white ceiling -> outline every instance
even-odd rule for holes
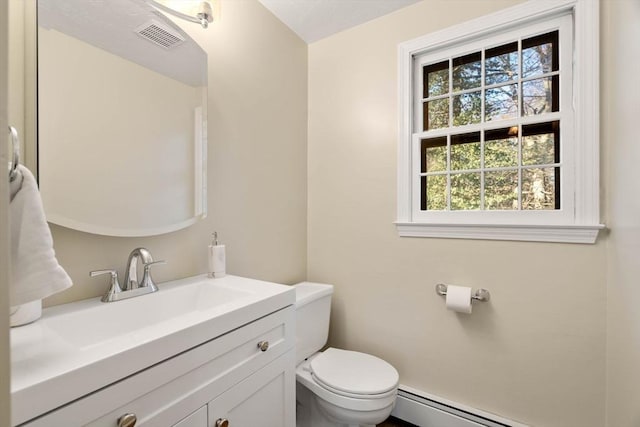
[[[312,43],[328,36],[358,25],[412,4],[421,0],[258,0],[268,9],[307,43]]]
[[[169,77],[193,86],[207,86],[207,55],[183,30],[143,0],[38,0],[38,21],[39,31],[56,30]],[[163,48],[138,35],[135,30],[140,26],[149,24],[152,20],[178,33],[186,39],[184,43],[177,45],[170,49]]]

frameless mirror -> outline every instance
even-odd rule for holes
[[[206,215],[206,141],[207,55],[184,31],[143,0],[38,0],[38,177],[47,219],[55,224],[90,233],[115,236],[146,236],[166,233],[187,227]]]

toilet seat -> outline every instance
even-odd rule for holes
[[[364,396],[366,395],[354,396],[349,396],[342,394],[335,393],[319,383],[313,376],[311,372],[310,363],[314,358],[321,355],[323,353],[317,353],[297,366],[296,371],[296,381],[309,390],[318,398],[338,407],[355,411],[377,411],[386,408],[392,407],[397,397],[397,390],[394,389],[382,395]]]
[[[347,397],[359,399],[372,399],[385,398],[391,395],[395,395],[399,380],[398,370],[385,361],[369,354],[332,348],[329,348],[311,360],[309,366],[312,377],[317,384],[333,393]]]

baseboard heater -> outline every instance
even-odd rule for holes
[[[529,427],[524,424],[509,420],[496,415],[492,414],[435,396],[400,384],[396,405],[392,413],[394,417],[421,427]]]

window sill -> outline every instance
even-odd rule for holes
[[[589,225],[517,225],[511,224],[507,225],[499,224],[443,224],[395,222],[397,230],[401,237],[421,237],[494,240],[541,242],[569,243],[592,244],[596,241],[599,231],[605,228],[603,224]]]

